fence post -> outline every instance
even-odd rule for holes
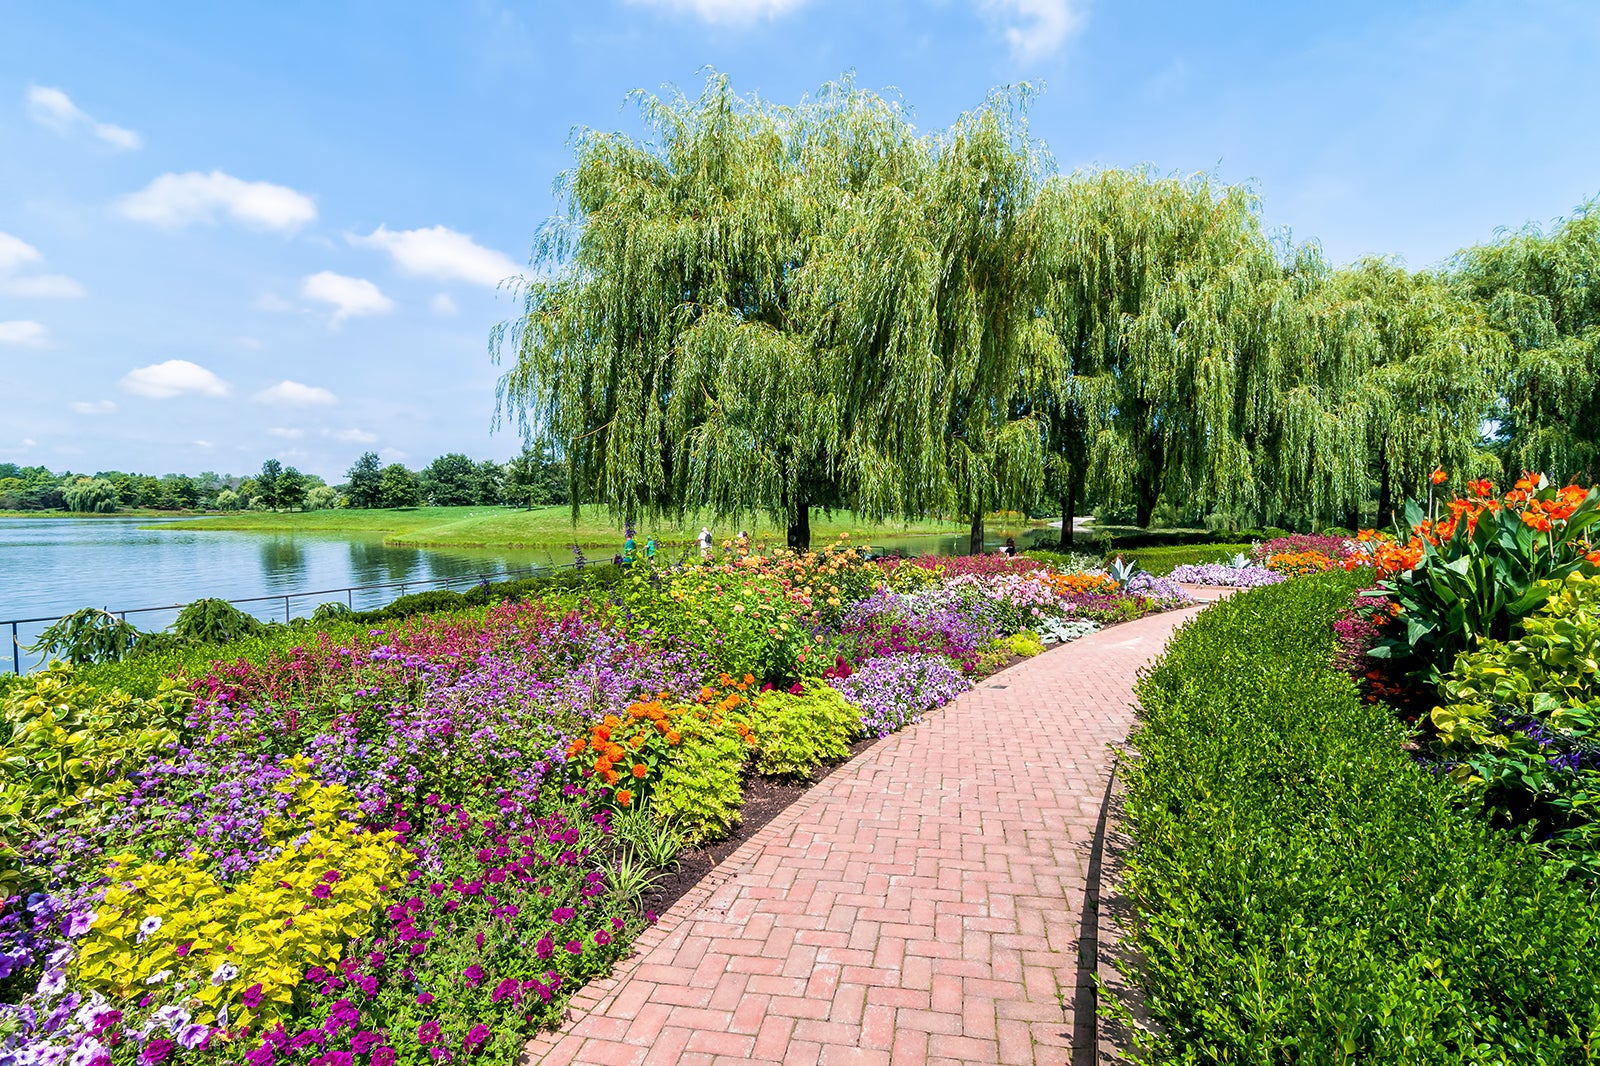
[[[284,596],[285,625],[290,622],[290,597],[287,595]]]
[[[14,621],[11,624],[11,635],[13,647],[13,672],[20,678],[20,646],[18,636],[18,623]]]
[[[353,589],[346,588],[347,596],[347,605],[353,612]]]

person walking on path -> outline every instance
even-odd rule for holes
[[[623,546],[622,558],[625,565],[630,565],[635,561],[636,543],[632,532],[628,531]]]
[[[701,554],[703,559],[708,560],[712,557],[712,553],[713,537],[708,527],[703,526],[698,537],[698,542]]]
[[[747,531],[741,530],[736,539],[736,548],[741,555],[748,554],[750,547],[750,538]]]
[[[646,556],[648,561],[653,563],[658,547],[656,540],[653,535],[648,537],[645,547]]]

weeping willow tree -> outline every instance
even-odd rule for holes
[[[1055,490],[1069,505],[1085,492],[1104,506],[1133,505],[1138,524],[1147,526],[1160,500],[1228,511],[1251,501],[1254,491],[1252,457],[1240,430],[1240,398],[1254,387],[1248,376],[1265,361],[1258,352],[1269,336],[1262,327],[1263,295],[1280,271],[1270,243],[1261,232],[1255,199],[1240,187],[1216,187],[1203,177],[1184,180],[1156,177],[1145,171],[1109,171],[1054,179],[1041,192],[1040,227],[1050,255],[1048,291],[1041,307],[1064,353],[1052,395],[1040,405],[1049,412]]]
[[[792,546],[808,544],[810,508],[850,506],[867,516],[973,513],[1027,492],[1038,439],[1005,417],[1027,317],[1015,248],[1036,168],[1009,97],[998,97],[942,135],[918,135],[896,104],[841,81],[794,108],[739,97],[716,75],[697,99],[637,97],[654,142],[644,145],[618,134],[586,134],[577,142],[577,163],[565,179],[568,213],[542,231],[534,258],[550,275],[527,286],[523,316],[491,337],[493,354],[516,356],[499,386],[500,415],[557,445],[567,461],[574,505],[600,501],[624,516],[666,514],[706,507],[723,516],[766,511],[787,521]]]
[[[1037,494],[1043,458],[1039,422],[1015,402],[1018,380],[1039,354],[1035,312],[1043,279],[1036,196],[1042,155],[1027,137],[1021,98],[1000,94],[941,134],[920,139],[916,168],[838,215],[824,254],[809,272],[806,288],[822,324],[815,343],[834,365],[848,367],[862,432],[847,447],[846,482],[860,509],[872,514],[954,514],[969,518],[971,550],[982,551],[984,516],[995,508],[1028,506]]]
[[[1513,354],[1497,419],[1506,475],[1526,469],[1544,471],[1557,478],[1581,478],[1587,483],[1600,476],[1600,203],[1586,203],[1547,235],[1535,226],[1460,253],[1451,264],[1451,281],[1458,292],[1482,306],[1489,322],[1506,337]]]

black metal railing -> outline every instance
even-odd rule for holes
[[[282,602],[284,623],[291,620],[291,601],[344,594],[347,606],[354,609],[354,593],[399,588],[399,595],[404,596],[410,587],[425,586],[444,588],[462,584],[477,584],[494,580],[505,580],[521,576],[533,576],[576,567],[576,563],[510,569],[484,574],[450,577],[416,578],[393,582],[229,599],[225,602],[236,605]],[[0,620],[0,627],[9,627],[12,647],[12,672],[21,675],[23,646],[20,642],[19,627],[23,625],[58,621],[61,614],[40,617]],[[123,621],[131,615],[181,610],[186,604],[157,606],[105,611]]]

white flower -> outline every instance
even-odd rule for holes
[[[161,984],[171,976],[173,972],[171,969],[164,969],[152,975],[145,980],[145,985],[150,986]]]
[[[41,978],[37,987],[38,994],[42,996],[54,996],[60,994],[65,989],[65,977],[63,972],[59,970],[47,970]]]
[[[225,984],[235,979],[239,972],[238,968],[232,964],[225,962],[218,965],[211,976],[210,981],[211,985],[218,986]]]
[[[87,1002],[82,1005],[74,1016],[79,1025],[85,1029],[92,1029],[100,1015],[111,1009],[104,999],[98,992],[91,991]]]
[[[162,918],[158,915],[148,915],[140,923],[138,929],[138,938],[140,942],[159,931],[162,925]]]
[[[97,1040],[91,1037],[79,1044],[69,1061],[70,1066],[86,1066],[98,1056],[106,1051],[105,1047]]]
[[[151,1021],[165,1026],[170,1031],[174,1032],[189,1024],[191,1017],[190,1012],[178,1005],[172,1004],[160,1008],[151,1015]]]

